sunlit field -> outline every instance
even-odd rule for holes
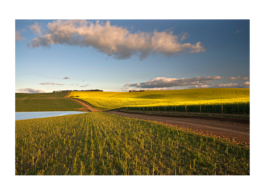
[[[64,98],[67,94],[67,92],[63,92],[61,93],[42,93],[32,94],[20,93],[16,93],[16,106],[16,111],[67,111],[74,110],[80,108],[82,108],[82,106],[76,102],[72,100]]]
[[[124,107],[134,107],[159,106],[190,105],[214,105],[224,103],[234,104],[239,103],[249,103],[250,100],[249,95],[249,89],[241,88],[210,88],[208,89],[194,89],[178,90],[156,91],[134,92],[86,92],[76,91],[70,93],[69,97],[81,99],[98,108],[113,109]]]
[[[127,118],[100,112],[94,112],[85,114],[47,118],[16,121],[16,175],[108,175],[213,175],[217,174],[224,175],[249,175],[249,148],[240,145],[236,145],[217,138],[198,135],[160,124],[134,119]]]

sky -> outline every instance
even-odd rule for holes
[[[98,20],[15,20],[16,35],[15,40],[15,66],[16,92],[29,93],[51,92],[57,90],[79,90],[100,89],[106,91],[127,91],[131,89],[142,90],[160,90],[202,88],[221,88],[225,87],[242,88],[248,88],[250,84],[249,79],[249,20]]]

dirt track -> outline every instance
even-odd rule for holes
[[[204,135],[215,136],[231,141],[233,140],[237,143],[243,143],[249,146],[249,123],[243,123],[239,122],[227,121],[215,119],[187,118],[179,117],[157,116],[146,115],[142,114],[127,113],[115,111],[108,111],[108,113],[126,117],[141,119],[145,120],[154,121],[172,126],[177,126],[178,128],[187,130]]]
[[[96,112],[100,110],[98,110],[93,108],[91,105],[87,104],[80,100],[72,98],[68,98],[68,95],[72,92],[68,92],[68,93],[65,97],[65,98],[70,99],[77,102],[83,106],[83,108],[77,110],[88,110],[92,112]]]
[[[180,117],[160,116],[156,116],[140,114],[120,112],[116,111],[107,111],[108,113],[126,117],[134,118],[152,121],[178,127],[178,128],[209,136],[214,136],[219,137],[225,139],[229,141],[233,141],[237,143],[244,143],[245,145],[249,145],[250,136],[250,132],[249,123],[243,122],[236,120],[235,121],[231,120],[219,120],[215,118],[194,118]],[[80,110],[84,109],[92,112],[96,112],[100,110],[95,109],[90,105],[83,102],[77,99],[70,98],[66,97],[70,94],[70,92],[64,97],[72,100],[77,102],[83,106]]]

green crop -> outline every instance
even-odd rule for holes
[[[62,92],[58,93],[15,93],[15,98],[51,98],[60,97],[64,97],[69,93],[67,92]]]
[[[143,107],[139,106],[135,107],[126,107],[122,108],[125,110],[129,110],[148,111],[164,111],[187,112],[185,111],[190,112],[211,113],[222,113],[222,105],[223,107],[223,113],[226,114],[249,114],[249,110],[250,106],[249,103],[226,103],[224,104],[216,104],[196,105],[188,105],[168,106],[161,106]]]
[[[82,108],[82,105],[70,99],[67,99],[63,97],[67,95],[67,91],[65,94],[65,92],[63,93],[49,93],[27,94],[17,93],[16,96],[16,111],[65,111],[74,110],[80,108]]]
[[[206,137],[164,125],[142,120],[127,118],[100,112],[47,118],[16,121],[16,175],[176,175],[213,175],[217,174],[224,175],[249,175],[249,148],[212,137]]]

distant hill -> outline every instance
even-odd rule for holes
[[[111,109],[130,106],[147,106],[170,105],[181,105],[185,104],[189,105],[208,104],[233,103],[240,103],[249,102],[250,92],[249,88],[202,88],[198,89],[171,90],[161,90],[157,91],[153,90],[141,92],[142,93],[136,92],[86,92],[76,91],[70,93],[69,97],[73,97],[81,99],[87,102],[96,107],[101,108]]]
[[[16,93],[15,96],[15,100],[16,102],[15,107],[16,111],[67,111],[76,110],[74,109],[82,108],[82,106],[76,102],[70,99],[64,98],[67,94],[67,92],[64,92],[60,93],[36,93],[32,94],[24,93]]]

